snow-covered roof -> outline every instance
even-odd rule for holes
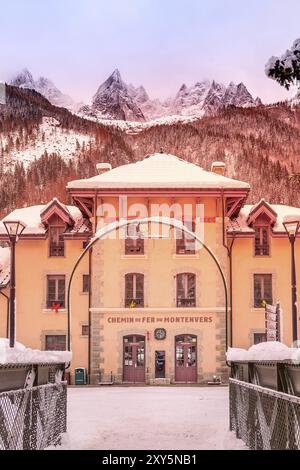
[[[49,206],[54,201],[58,202],[70,216],[74,220],[74,224],[73,231],[79,231],[82,225],[83,221],[83,216],[79,209],[75,206],[67,205],[69,206],[64,205],[55,198],[49,204],[45,205],[38,205],[17,209],[16,209],[9,214],[0,221],[0,235],[6,234],[6,230],[3,221],[8,220],[17,220],[27,224],[23,232],[24,235],[30,235],[34,234],[37,235],[46,233],[47,227],[41,222],[41,215]]]
[[[10,277],[10,247],[0,247],[0,288],[4,287],[9,283]]]
[[[288,216],[296,216],[300,218],[300,208],[295,207],[286,205],[278,204],[268,204],[273,211],[277,214],[276,222],[272,228],[272,231],[276,233],[285,232],[283,224],[283,219]],[[239,215],[232,224],[228,231],[254,232],[254,231],[247,223],[248,218],[254,207],[258,207],[259,203],[254,205],[244,205],[239,214]]]
[[[250,189],[249,184],[241,181],[225,177],[215,173],[203,170],[200,166],[186,161],[173,155],[160,153],[155,153],[138,162],[133,163],[120,166],[104,173],[91,178],[72,181],[68,183],[67,188],[151,188],[233,188]]]

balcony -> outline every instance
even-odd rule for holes
[[[177,298],[177,307],[180,308],[196,307],[196,299],[194,298]]]
[[[143,255],[144,253],[144,240],[139,238],[126,238],[125,243],[125,255]]]
[[[63,257],[65,253],[64,247],[64,243],[59,243],[61,244],[50,244],[50,253],[49,251],[50,257]]]
[[[65,300],[59,300],[47,299],[46,306],[47,309],[55,309],[53,308],[64,309],[65,307]]]
[[[181,240],[180,239],[180,243],[176,243],[176,254],[195,254],[195,243],[190,243],[186,244],[181,242]]]
[[[140,308],[144,307],[144,298],[129,298],[125,299],[125,308]]]

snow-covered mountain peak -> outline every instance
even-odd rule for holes
[[[92,112],[112,119],[117,119],[135,121],[144,121],[145,119],[136,99],[136,95],[139,91],[132,86],[129,86],[122,80],[121,75],[118,69],[115,69],[113,73],[100,85],[95,95],[94,94],[91,110]]]
[[[45,77],[40,77],[35,81],[32,74],[26,69],[24,69],[16,75],[10,82],[11,85],[23,88],[33,89],[41,94],[50,101],[53,105],[70,109],[72,112],[76,105],[71,97],[61,92],[52,81]]]
[[[179,90],[177,96],[179,93],[183,93],[184,92],[185,93],[188,89],[187,85],[185,84],[186,83],[182,84]]]
[[[36,81],[36,85],[41,88],[45,88],[50,86],[54,86],[53,82],[45,77],[38,77],[40,78]]]
[[[109,77],[115,81],[120,82],[122,81],[122,80],[120,72],[118,69],[119,68],[116,68],[111,75],[111,77]]]
[[[18,87],[34,89],[34,80],[32,75],[30,71],[26,68],[25,68],[19,72],[11,79],[10,84]]]

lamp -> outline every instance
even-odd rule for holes
[[[18,239],[26,227],[26,226],[23,222],[14,220],[4,220],[3,223],[7,232],[10,243],[11,250],[10,271],[10,290],[9,313],[9,333],[10,347],[13,348],[15,343],[15,246]]]
[[[296,239],[300,226],[300,215],[294,216],[285,216],[283,220],[283,225],[288,236],[289,241],[291,246],[291,281],[292,303],[292,325],[293,341],[294,345],[297,345],[298,333],[297,307],[297,293],[296,278],[295,255],[295,243]]]
[[[26,227],[26,226],[27,225],[20,221],[6,220],[4,220],[3,223],[7,232],[8,236],[10,241],[15,238],[16,239],[23,231]]]

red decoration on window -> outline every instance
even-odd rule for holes
[[[51,310],[52,310],[57,314],[60,307],[60,303],[52,303],[52,305]]]

